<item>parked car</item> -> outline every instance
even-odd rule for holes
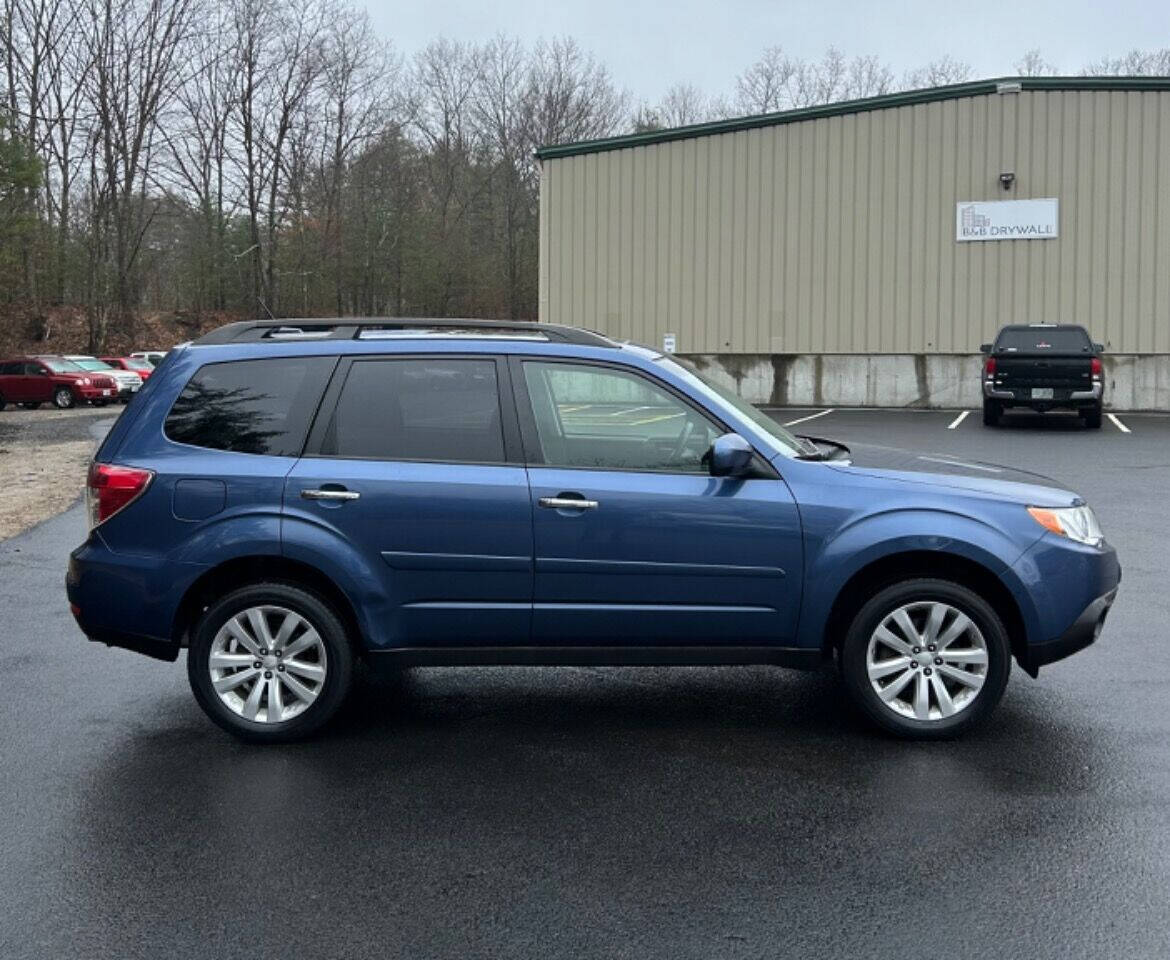
[[[113,379],[118,389],[118,398],[122,403],[126,403],[142,388],[143,380],[139,374],[133,371],[118,369],[92,356],[80,355],[66,355],[66,358],[87,371],[101,373]]]
[[[60,357],[38,356],[34,357],[18,357],[0,361],[0,411],[8,403],[18,403],[26,409],[36,409],[43,403],[51,402],[58,408],[67,409],[80,402],[91,402],[96,405],[103,405],[116,397],[117,389],[113,379],[100,375],[93,375],[72,362]]]
[[[1021,407],[1040,412],[1059,408],[1075,410],[1089,428],[1100,429],[1103,410],[1103,344],[1093,342],[1083,326],[1059,324],[1006,325],[998,333],[994,343],[981,345],[981,352],[986,355],[983,374],[983,420],[985,425],[996,426],[1006,407]]]
[[[157,366],[166,355],[167,351],[135,351],[130,354],[130,358],[140,359],[144,360],[152,365],[152,367]]]
[[[569,327],[499,321],[286,321],[231,324],[175,350],[103,441],[88,475],[89,537],[71,556],[66,585],[73,615],[88,638],[174,661],[185,646],[193,695],[212,720],[242,738],[272,742],[306,735],[328,720],[345,697],[356,658],[385,669],[414,664],[774,664],[812,668],[835,657],[855,703],[882,728],[905,737],[940,738],[967,730],[993,710],[1015,660],[1030,675],[1096,640],[1119,586],[1120,566],[1084,499],[1035,475],[958,461],[797,437],[680,358]]]
[[[155,367],[143,358],[105,356],[98,359],[112,368],[133,372],[138,375],[141,380],[146,382]]]

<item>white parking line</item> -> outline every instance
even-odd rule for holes
[[[1131,433],[1130,428],[1123,424],[1117,416],[1111,413],[1107,414],[1107,416],[1120,431],[1127,434]]]
[[[970,411],[963,411],[948,425],[948,429],[956,429],[965,419],[969,415]]]
[[[791,426],[815,419],[824,416],[833,412],[833,408],[830,408],[811,415],[799,418],[785,423],[784,426]]]

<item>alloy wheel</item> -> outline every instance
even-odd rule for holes
[[[969,708],[976,700],[987,678],[989,661],[988,644],[975,622],[955,606],[939,601],[921,601],[901,605],[884,617],[869,639],[866,656],[866,667],[870,684],[880,700],[889,709],[900,716],[919,721],[935,721],[947,719]]]
[[[211,645],[208,662],[213,687],[222,702],[236,714],[250,721],[267,724],[281,723],[300,715],[316,701],[324,687],[328,665],[325,644],[313,625],[301,614],[280,605],[252,606],[231,616],[218,631]]]

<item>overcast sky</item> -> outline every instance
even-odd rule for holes
[[[500,32],[527,40],[570,34],[607,65],[616,81],[640,100],[655,101],[675,82],[691,82],[709,94],[732,93],[735,76],[769,45],[781,45],[791,56],[816,59],[832,44],[847,55],[876,54],[898,74],[946,54],[971,64],[980,78],[1008,74],[1023,52],[1036,47],[1065,73],[1076,73],[1088,61],[1122,54],[1133,48],[1170,47],[1170,0],[987,0],[958,3],[930,0],[764,2],[760,0],[677,0],[668,4],[649,0],[582,0],[561,3],[538,0],[445,0],[407,3],[366,0],[374,23],[407,56],[438,36],[478,42]]]

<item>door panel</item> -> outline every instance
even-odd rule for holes
[[[510,391],[508,405],[500,404],[500,384],[508,382],[506,366],[493,357],[451,355],[378,357],[344,361],[327,395],[305,457],[293,469],[286,487],[284,514],[326,526],[360,553],[366,567],[377,572],[380,596],[382,646],[453,644],[526,644],[530,635],[533,569],[531,504]]]
[[[361,553],[368,566],[380,571],[386,612],[385,637],[390,643],[419,645],[495,642],[522,644],[528,640],[532,590],[531,506],[523,467],[392,462],[314,457],[300,460],[287,479],[284,515],[324,526]],[[302,493],[325,488],[360,494],[358,499],[347,501],[305,500]]]
[[[534,513],[535,572],[533,634],[536,641],[551,643],[783,643],[794,635],[801,581],[802,549],[798,511],[787,485],[779,478],[711,478],[702,459],[706,449],[726,428],[659,382],[632,372],[598,365],[524,361],[516,377],[526,446],[540,462],[528,466]]]
[[[627,641],[728,643],[784,641],[794,633],[801,578],[801,536],[795,505],[786,485],[779,479],[739,479],[661,474],[570,470],[531,466],[529,476],[534,500],[574,493],[596,502],[598,507],[585,510],[536,508],[534,518],[536,565],[533,630],[538,641],[571,643]]]

